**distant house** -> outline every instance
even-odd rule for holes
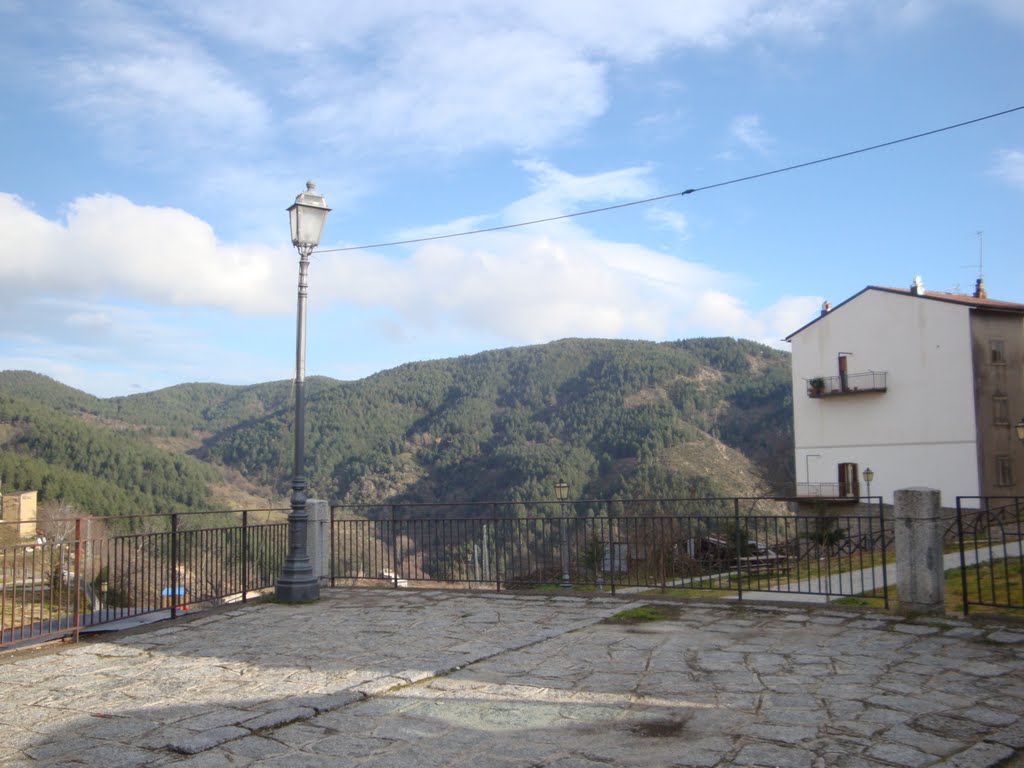
[[[4,522],[4,527],[13,529],[18,539],[35,539],[37,535],[37,491],[6,491],[0,494],[0,521]]]
[[[988,299],[981,279],[973,295],[927,292],[918,277],[909,290],[869,286],[833,308],[826,302],[820,315],[787,337],[792,345],[795,463],[798,497],[828,496],[855,499],[867,492],[864,469],[873,470],[871,493],[891,503],[893,490],[920,485],[940,490],[944,506],[953,506],[955,497],[1024,495],[1024,442],[1017,437],[1016,423],[1024,420],[1024,305]]]

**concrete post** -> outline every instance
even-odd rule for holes
[[[329,505],[326,500],[312,499],[307,499],[305,505],[308,518],[307,527],[307,551],[313,571],[314,576],[321,580],[330,579],[330,524]]]
[[[940,491],[927,488],[910,488],[896,491],[894,495],[894,515],[898,598],[900,610],[907,612],[944,615],[945,607],[942,531],[940,508]]]

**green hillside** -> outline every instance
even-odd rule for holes
[[[350,502],[463,500],[472,499],[523,500],[549,497],[554,480],[563,478],[581,495],[649,494],[672,495],[690,491],[694,481],[725,494],[738,493],[715,479],[715,467],[694,467],[686,474],[670,471],[686,448],[720,441],[735,450],[726,461],[747,463],[747,489],[786,484],[792,449],[788,355],[751,342],[717,339],[658,344],[632,341],[568,340],[540,346],[493,351],[456,359],[410,364],[356,382],[331,385],[308,397],[308,480],[315,493]],[[282,485],[288,477],[291,446],[290,411],[285,411],[220,434],[206,442],[202,455],[270,484]]]
[[[0,394],[0,476],[7,488],[39,490],[41,501],[60,500],[83,512],[99,515],[142,515],[207,509],[211,484],[217,480],[217,471],[188,455],[176,455],[153,446],[146,436],[126,427],[115,428],[95,420],[92,414],[80,410],[77,417],[70,412],[84,404],[94,408],[95,403],[68,397],[56,390],[50,390],[58,395],[64,411],[34,400]]]
[[[0,392],[25,399],[35,404],[68,414],[78,414],[87,413],[95,415],[111,415],[113,411],[108,402],[65,385],[49,377],[29,371],[16,371],[6,370],[0,372]]]
[[[752,342],[729,339],[700,339],[667,343],[571,339],[538,346],[490,351],[459,358],[409,364],[352,383],[313,377],[307,385],[307,475],[312,495],[340,502],[505,500],[516,501],[550,498],[554,481],[564,479],[579,497],[725,495],[751,495],[786,490],[793,477],[789,355]],[[288,493],[293,448],[291,381],[240,387],[192,383],[128,397],[97,399],[32,372],[0,372],[0,467],[6,487],[38,487],[43,498],[60,496],[100,515],[99,504],[119,515],[137,510],[208,509],[215,489],[234,482],[260,498]]]

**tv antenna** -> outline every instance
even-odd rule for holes
[[[977,269],[977,278],[983,280],[984,276],[983,271],[984,243],[984,232],[979,230],[975,232],[978,244],[978,259],[976,263],[977,264],[965,265],[961,268],[966,268]]]
[[[983,280],[983,254],[984,242],[983,238],[984,234],[983,231],[977,231],[976,233],[978,240],[978,278]]]
[[[977,268],[977,278],[975,290],[984,292],[984,232],[980,230],[975,233],[978,243],[978,259],[976,265],[964,265],[964,268]]]

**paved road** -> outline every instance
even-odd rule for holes
[[[7,766],[224,766],[301,768],[305,766],[606,768],[612,766],[791,766],[800,768],[904,766],[995,766],[1024,747],[1024,627],[926,621],[822,607],[699,602],[669,603],[679,614],[669,620],[637,625],[604,624],[603,619],[633,604],[628,598],[354,589],[326,591],[319,603],[302,607],[267,603],[222,609],[79,644],[14,652],[0,656],[0,764]]]

